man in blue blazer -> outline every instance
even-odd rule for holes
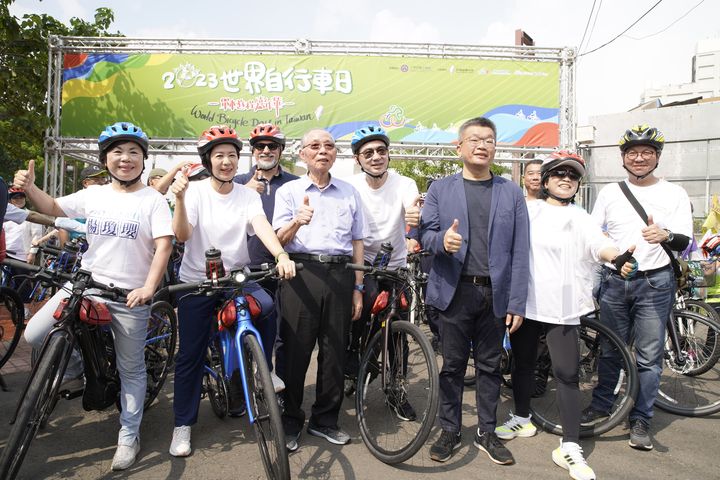
[[[443,432],[430,450],[431,459],[446,462],[460,445],[463,381],[469,354],[472,349],[475,364],[478,425],[474,444],[488,455],[493,462],[504,465],[514,463],[513,456],[495,434],[496,412],[501,383],[500,364],[502,343],[506,327],[513,333],[521,324],[524,316],[528,281],[529,243],[529,228],[527,210],[521,189],[515,183],[492,174],[490,167],[494,159],[496,143],[496,127],[489,119],[479,117],[467,121],[460,127],[457,150],[463,163],[462,172],[434,182],[428,192],[422,213],[421,234],[423,246],[434,254],[427,291],[426,303],[440,310],[440,333],[444,364],[440,374],[440,396],[439,419]]]

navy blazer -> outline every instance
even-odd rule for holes
[[[493,176],[488,246],[489,266],[492,288],[494,316],[504,318],[507,312],[524,317],[528,285],[529,267],[529,225],[527,208],[521,189],[513,182],[498,176]],[[462,172],[433,182],[427,194],[422,212],[421,225],[421,238],[423,247],[434,254],[427,290],[426,303],[443,311],[447,309],[456,291],[467,251],[469,232],[468,212]],[[458,232],[463,238],[462,246],[456,254],[449,254],[444,250],[443,237],[455,218],[459,220]]]

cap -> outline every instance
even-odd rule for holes
[[[156,177],[162,177],[168,174],[168,171],[165,170],[161,168],[155,168],[150,171],[150,172],[148,176],[148,179]]]
[[[92,177],[107,175],[107,171],[98,167],[99,166],[91,165],[90,166],[83,168],[80,174],[80,179],[81,181],[86,179]]]

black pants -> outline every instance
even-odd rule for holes
[[[510,336],[514,362],[514,369],[512,375],[513,393],[515,405],[515,414],[527,418],[530,414],[530,400],[534,390],[534,372],[537,355],[538,340],[542,332],[546,333],[547,346],[551,357],[553,375],[557,383],[557,400],[563,432],[563,441],[578,443],[579,437],[581,408],[579,386],[579,338],[578,325],[556,325],[525,319],[521,327]]]
[[[351,319],[354,272],[345,268],[345,264],[324,264],[303,260],[304,267],[293,280],[280,282],[278,293],[281,305],[279,355],[283,360],[276,365],[277,374],[285,381],[285,408],[283,419],[285,434],[292,435],[298,434],[304,425],[305,414],[302,408],[305,378],[313,349],[317,343],[319,348],[316,384],[316,398],[312,409],[310,421],[313,425],[336,427],[343,396],[345,349]]]
[[[501,381],[500,365],[502,342],[505,328],[504,319],[496,318],[493,313],[491,288],[461,282],[448,308],[439,314],[440,322],[440,336],[442,344],[443,366],[440,375],[440,393],[439,420],[443,430],[459,433],[462,423],[462,397],[465,373],[472,343],[476,377],[476,399],[479,430],[485,432],[494,431],[496,424],[496,411],[499,398]]]

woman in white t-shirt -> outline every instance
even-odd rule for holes
[[[257,235],[276,260],[279,275],[287,280],[295,276],[295,265],[283,249],[264,213],[260,197],[255,191],[233,182],[242,145],[234,129],[224,126],[214,126],[203,132],[198,143],[198,151],[210,177],[190,184],[185,176],[178,178],[171,187],[176,200],[173,221],[173,227],[177,240],[186,244],[179,275],[181,282],[196,282],[206,278],[205,253],[211,247],[221,251],[223,263],[226,272],[244,267],[250,262],[246,235]],[[178,300],[178,315],[180,344],[175,366],[174,401],[175,426],[169,451],[172,456],[184,457],[191,453],[191,426],[197,422],[204,363],[215,308],[224,298],[223,294],[213,295],[186,295]],[[245,413],[244,401],[238,375],[234,371],[229,390],[229,411],[232,416],[239,416]],[[245,287],[245,292],[252,295],[259,303],[264,316],[274,308],[271,296],[256,284]]]
[[[111,324],[121,385],[121,400],[120,429],[117,449],[112,462],[112,470],[124,470],[133,464],[140,448],[139,433],[146,391],[146,372],[144,351],[150,308],[146,303],[150,301],[164,273],[171,250],[172,229],[169,207],[160,193],[142,184],[140,180],[148,150],[148,138],[140,128],[128,122],[119,122],[104,129],[99,138],[100,162],[108,171],[112,179],[112,184],[90,187],[64,197],[54,199],[35,186],[34,161],[30,161],[28,170],[19,171],[15,177],[15,184],[25,189],[27,195],[40,212],[60,217],[81,217],[87,219],[87,233],[88,249],[83,258],[83,268],[92,272],[93,280],[130,290],[126,303],[106,302],[113,318]],[[67,293],[61,290],[41,308],[28,324],[25,331],[25,338],[32,346],[40,346],[53,325],[52,313]]]
[[[534,389],[534,370],[539,336],[544,330],[552,363],[553,375],[557,382],[557,397],[563,431],[560,447],[551,452],[553,461],[570,472],[574,479],[595,479],[594,472],[585,461],[579,439],[581,409],[579,387],[579,331],[580,317],[594,309],[592,294],[592,266],[599,261],[613,262],[625,277],[632,275],[638,266],[632,257],[632,248],[622,255],[586,212],[573,204],[580,182],[585,173],[585,161],[579,156],[564,150],[553,154],[542,163],[540,199],[528,203],[531,242],[529,287],[526,305],[526,318],[520,328],[510,336],[514,362],[514,371],[512,376],[515,410],[506,423],[496,428],[496,434],[502,439],[534,436],[536,429],[530,421],[530,399]]]

